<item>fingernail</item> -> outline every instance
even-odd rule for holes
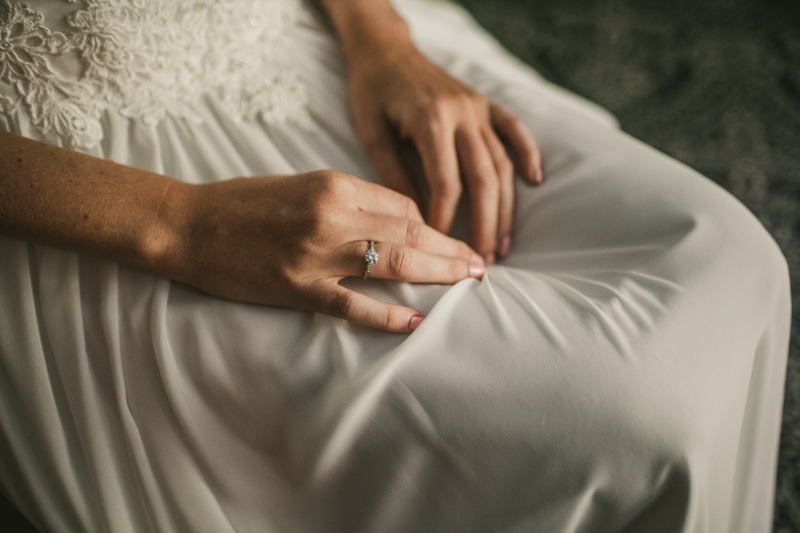
[[[418,327],[423,321],[425,317],[420,315],[414,315],[416,316],[412,316],[409,322],[408,326],[411,331],[416,330]]]
[[[471,262],[469,265],[469,276],[478,279],[482,279],[485,272],[484,266],[480,264]]]
[[[534,180],[537,185],[542,183],[543,181],[543,173],[540,167],[535,170],[535,176]]]
[[[494,265],[495,263],[495,255],[493,254],[487,254],[484,259],[486,265]]]
[[[511,243],[510,236],[506,235],[501,239],[501,243],[499,253],[500,257],[507,258],[510,253],[511,247]]]
[[[474,252],[473,252],[471,257],[470,259],[470,263],[474,263],[482,265],[484,264],[484,260],[481,256]]]

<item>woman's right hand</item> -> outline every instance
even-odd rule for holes
[[[484,263],[465,243],[446,236],[425,225],[414,201],[399,193],[338,172],[322,171],[296,175],[236,179],[195,186],[169,177],[56,147],[0,131],[0,234],[20,238],[129,265],[160,276],[191,284],[212,294],[229,299],[325,313],[369,326],[396,332],[410,332],[420,323],[423,314],[411,308],[379,302],[344,288],[338,282],[345,277],[363,275],[366,264],[364,257],[370,240],[375,241],[381,259],[371,267],[371,277],[418,282],[453,283],[469,276],[482,278]]]
[[[417,282],[451,284],[470,276],[481,279],[485,262],[467,244],[442,234],[426,225],[415,203],[409,198],[389,189],[334,171],[318,171],[300,175],[242,178],[209,184],[173,188],[186,216],[180,217],[177,245],[169,250],[168,276],[195,286],[211,294],[229,299],[325,313],[360,324],[394,332],[410,332],[425,318],[416,309],[380,302],[339,285],[340,280],[349,276],[363,276],[366,265],[364,257],[369,241],[375,241],[380,260],[370,268],[370,277]]]

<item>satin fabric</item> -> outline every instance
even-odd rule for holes
[[[479,280],[467,279],[449,287],[351,278],[345,285],[381,300],[415,306],[428,316],[411,335],[388,334],[322,315],[225,301],[129,267],[0,236],[0,485],[13,502],[43,531],[376,532],[756,532],[770,529],[790,309],[786,262],[764,228],[735,198],[694,171],[621,132],[606,112],[548,83],[506,53],[461,10],[444,1],[397,0],[421,48],[448,71],[511,110],[528,124],[543,150],[546,183],[535,189],[517,180],[513,253]],[[272,125],[229,117],[214,96],[204,98],[200,125],[168,117],[153,127],[110,111],[103,116],[104,141],[88,153],[196,183],[246,176],[332,168],[380,182],[354,133],[346,105],[346,67],[330,25],[309,7],[288,48],[309,90],[310,125]],[[41,139],[25,112],[0,116],[3,129]],[[466,212],[460,210],[453,235],[467,237]]]

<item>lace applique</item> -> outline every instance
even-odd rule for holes
[[[148,124],[156,124],[168,115],[195,121],[201,120],[194,107],[203,95],[216,92],[224,106],[237,118],[260,118],[266,122],[307,121],[307,92],[297,73],[282,61],[282,33],[297,20],[300,8],[298,0],[163,0],[84,0],[85,7],[68,16],[69,35],[49,30],[44,24],[43,16],[22,5],[0,0],[0,79],[13,86],[21,99],[16,102],[0,93],[0,112],[8,113],[21,103],[27,108],[34,124],[45,134],[56,132],[72,147],[90,148],[102,139],[100,114],[110,106],[129,118],[141,119]],[[47,58],[77,52],[83,70],[77,79],[70,79],[53,69]]]
[[[10,98],[4,95],[0,94],[0,114],[10,114],[16,111],[16,102]]]

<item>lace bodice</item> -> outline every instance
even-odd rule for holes
[[[112,107],[125,116],[156,125],[168,115],[194,121],[200,121],[195,105],[206,95],[214,93],[236,118],[260,118],[267,122],[306,121],[306,89],[294,70],[286,63],[282,49],[285,31],[297,21],[300,8],[299,0],[114,0],[62,0],[76,5],[61,21],[52,21],[25,4],[0,0],[0,83],[13,90],[0,91],[0,112],[11,113],[19,106],[26,107],[33,123],[43,134],[58,133],[71,147],[90,148],[102,140],[101,113]],[[62,23],[64,31],[53,30],[54,23]]]

